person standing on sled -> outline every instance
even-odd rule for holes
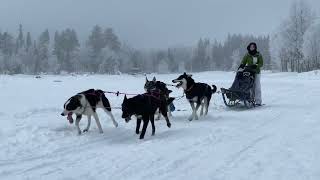
[[[257,51],[257,47],[256,43],[252,42],[247,47],[248,52],[243,58],[240,66],[239,69],[243,69],[246,65],[251,66],[256,70],[255,80],[254,85],[255,83],[255,103],[257,106],[261,106],[262,102],[261,91],[261,85],[260,81],[261,75],[261,69],[263,65],[263,58],[261,54]]]

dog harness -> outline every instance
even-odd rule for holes
[[[186,92],[190,91],[194,86],[194,83],[191,87],[184,91]]]
[[[97,97],[100,98],[103,93],[104,92],[102,92],[95,90],[93,92],[87,93],[81,93],[79,94],[88,95],[92,95]]]

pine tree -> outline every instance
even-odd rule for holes
[[[16,42],[16,53],[21,49],[25,47],[25,41],[23,32],[23,28],[21,24],[19,26],[19,32]]]
[[[103,48],[107,47],[106,46],[106,42],[104,38],[104,35],[100,26],[96,25],[93,29],[90,36],[87,42],[87,45],[89,49],[90,47],[90,52],[89,57],[90,55],[90,61],[91,71],[96,72],[99,70],[99,65],[101,64],[101,60],[104,58],[101,58],[102,54],[101,55]]]
[[[9,56],[13,55],[14,51],[14,47],[15,45],[13,39],[14,39],[12,35],[11,36],[8,32],[5,32],[5,34],[4,32],[0,41],[2,42],[0,43],[2,47],[1,48],[2,53],[7,56]]]
[[[168,61],[167,64],[168,62],[168,67],[170,72],[177,72],[179,69],[179,65],[175,60],[173,50],[169,48],[168,51],[167,57]]]
[[[50,35],[48,29],[41,33],[41,34],[39,38],[39,43],[38,48],[39,58],[41,61],[40,66],[40,70],[44,72],[46,72],[48,68],[49,63],[48,62],[49,57],[49,53]]]
[[[54,53],[56,56],[58,60],[60,67],[60,71],[64,70],[68,72],[71,72],[75,69],[72,65],[72,61],[75,55],[75,54],[78,49],[80,45],[75,30],[71,29],[68,28],[60,33],[56,31],[54,39],[55,40],[54,47]]]
[[[26,52],[29,52],[30,48],[31,50],[32,45],[32,41],[30,32],[27,33],[26,44]]]
[[[92,51],[94,56],[98,56],[101,53],[102,49],[106,47],[106,42],[104,38],[103,31],[102,33],[102,28],[100,26],[96,25],[93,29],[89,38],[87,42],[87,44]]]
[[[201,39],[198,42],[197,48],[195,50],[194,57],[193,55],[192,66],[191,64],[192,71],[198,72],[203,70],[203,69],[206,65],[205,66],[206,58],[206,42]]]
[[[104,33],[105,41],[107,45],[111,50],[115,51],[119,51],[121,47],[121,43],[120,43],[118,38],[116,34],[114,33],[112,28],[107,28]]]
[[[61,47],[61,39],[60,35],[58,31],[56,31],[54,37],[54,47],[53,54],[57,57],[57,61],[58,61],[60,67],[63,66],[63,53]]]
[[[33,46],[34,44],[33,51],[34,67],[33,73],[36,74],[40,73],[41,71],[41,60],[39,55],[39,51],[36,41],[34,41]]]

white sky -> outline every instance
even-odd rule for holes
[[[47,28],[53,33],[57,29],[62,29],[67,27],[71,27],[76,29],[80,37],[86,37],[89,33],[92,27],[96,24],[113,27],[122,40],[126,40],[131,45],[140,48],[150,48],[165,47],[177,45],[189,45],[194,43],[201,37],[223,40],[228,33],[257,34],[255,35],[268,34],[275,30],[283,19],[288,15],[290,5],[293,0],[0,0],[0,30],[5,31],[17,31],[19,22],[23,24],[25,31],[30,31],[37,34]],[[312,5],[317,12],[320,8],[320,0],[308,0]]]

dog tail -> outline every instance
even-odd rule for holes
[[[171,104],[175,99],[176,98],[170,97],[169,98],[167,101],[167,105]]]
[[[101,94],[101,98],[103,105],[106,110],[111,111],[111,106],[109,102],[109,101],[105,95],[106,94]]]
[[[212,88],[212,94],[216,93],[217,89],[218,88],[214,85],[212,85],[213,90]]]

